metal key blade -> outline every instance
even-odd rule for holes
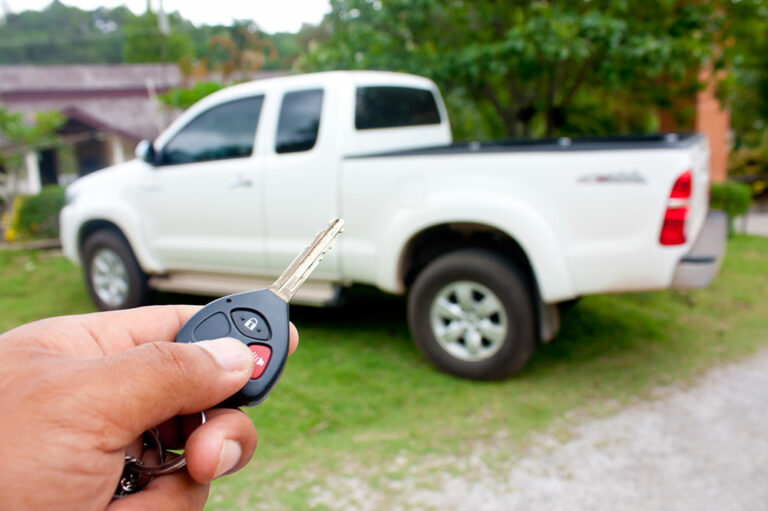
[[[344,219],[337,218],[331,221],[328,228],[318,233],[310,245],[302,252],[294,260],[269,288],[270,291],[286,302],[289,302],[296,292],[302,285],[320,262],[327,251],[332,247],[337,235],[343,231]]]

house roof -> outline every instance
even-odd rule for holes
[[[21,112],[30,120],[37,111],[57,110],[100,131],[113,132],[134,141],[142,139],[154,139],[161,128],[172,120],[173,115],[161,110],[159,104],[150,95],[150,89],[160,92],[183,85],[185,79],[176,64],[120,64],[116,65],[16,66],[0,66],[0,103],[10,111]],[[261,73],[251,78],[271,77],[273,73]]]
[[[150,97],[149,87],[161,92],[183,84],[183,76],[176,65],[148,64],[124,65],[12,66],[0,66],[0,102],[11,111],[21,112],[31,119],[37,111],[57,110],[66,115],[71,115],[101,131],[113,132],[135,141],[145,138],[154,138],[158,133],[158,125],[166,123],[156,101]]]
[[[0,66],[0,94],[33,92],[74,91],[94,91],[136,89],[146,90],[147,81],[151,80],[156,88],[163,89],[177,86],[182,83],[183,77],[178,67],[174,64],[118,64],[114,65],[85,65],[39,66],[30,65]]]

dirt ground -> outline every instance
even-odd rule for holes
[[[692,386],[658,389],[653,399],[632,405],[611,416],[589,420],[568,429],[565,442],[562,435],[541,435],[525,453],[515,455],[508,447],[502,431],[495,440],[475,446],[469,456],[410,459],[403,455],[394,459],[382,477],[380,467],[366,467],[364,460],[351,461],[346,475],[335,475],[314,486],[311,505],[330,509],[383,510],[439,509],[444,510],[588,510],[592,511],[677,510],[710,510],[727,511],[768,509],[768,351],[739,363],[710,371]]]

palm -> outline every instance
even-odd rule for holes
[[[14,478],[15,471],[8,467],[0,467],[1,471],[8,476],[7,486],[24,497],[26,504],[33,509],[56,509],[64,495],[67,505],[63,509],[102,509],[110,501],[124,463],[125,449],[109,443],[109,431],[123,425],[105,423],[106,404],[87,391],[93,383],[86,378],[73,377],[73,369],[68,360],[78,365],[103,356],[115,354],[144,343],[173,340],[177,331],[198,307],[151,307],[146,309],[49,319],[25,326],[3,335],[0,344],[16,361],[6,375],[17,384],[13,391],[0,392],[2,409],[14,410],[15,416],[27,418],[24,422],[14,421],[12,416],[2,423],[3,433],[15,441],[0,452],[0,463],[21,458],[26,466],[33,467],[32,476]],[[115,401],[129,396],[114,395]],[[34,491],[46,486],[47,492]]]

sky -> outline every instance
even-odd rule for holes
[[[286,31],[297,32],[303,22],[317,24],[330,9],[329,0],[216,0],[211,2],[198,0],[162,0],[166,12],[179,11],[183,17],[198,25],[203,24],[229,24],[234,19],[252,19],[266,32]],[[144,12],[147,0],[62,0],[62,3],[83,9],[90,10],[102,6],[111,8],[124,4],[136,13]],[[7,5],[14,13],[29,9],[40,10],[49,4],[51,0],[2,0],[2,4]],[[150,0],[154,10],[158,8],[160,0]]]

